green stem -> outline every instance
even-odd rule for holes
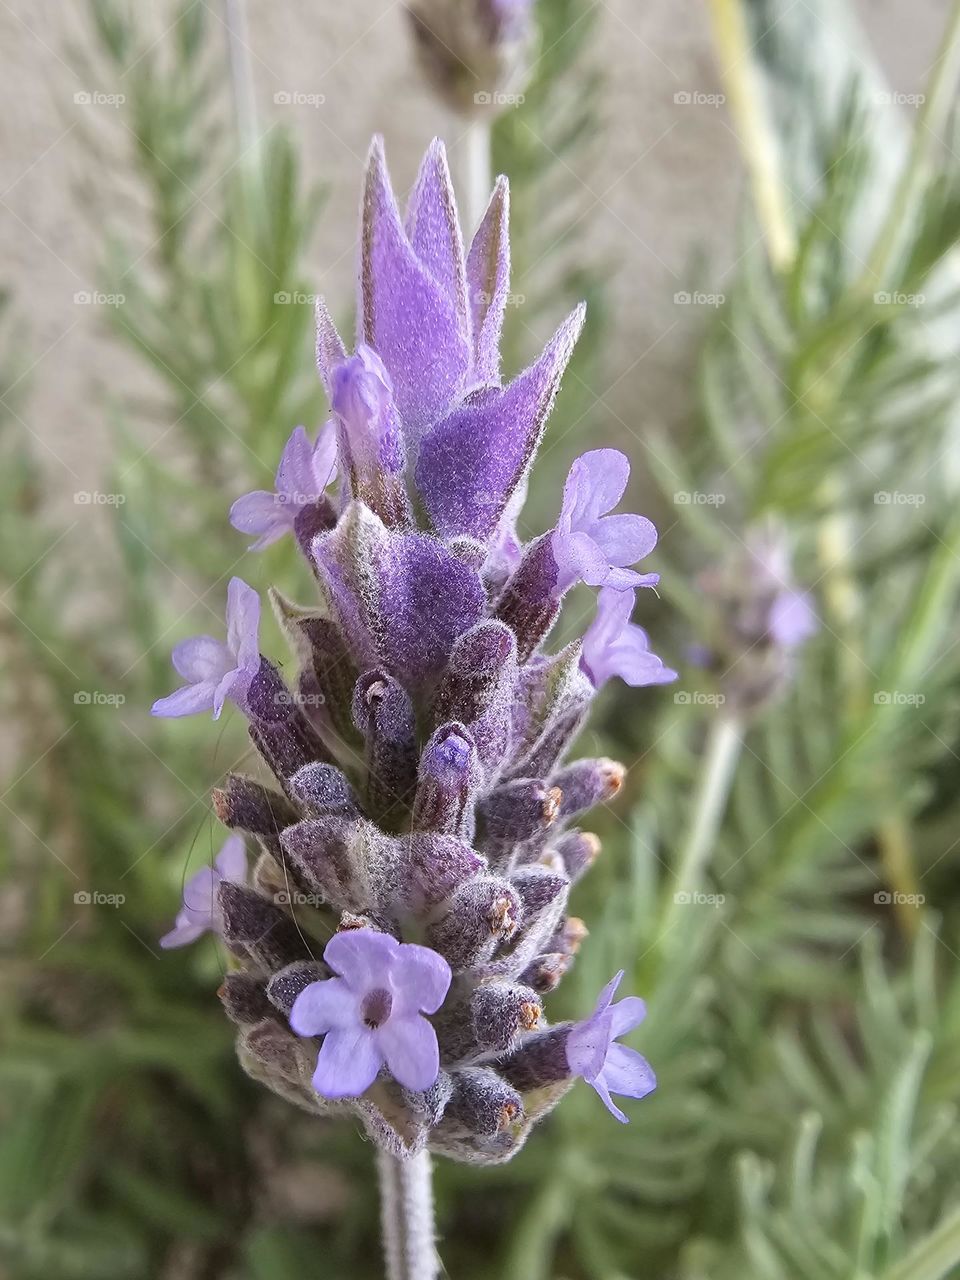
[[[936,1227],[917,1244],[913,1247],[906,1257],[883,1273],[881,1280],[943,1280],[960,1262],[960,1209],[955,1209]]]
[[[953,9],[918,117],[910,154],[894,194],[889,214],[871,253],[861,284],[862,291],[871,294],[885,279],[901,247],[905,224],[912,215],[919,187],[924,179],[932,147],[938,142],[942,142],[941,133],[953,108],[956,81],[960,68],[960,0],[954,0]]]
[[[721,62],[720,71],[728,96],[730,111],[749,172],[757,214],[765,239],[770,260],[774,268],[785,272],[792,266],[797,250],[795,233],[788,214],[786,192],[782,179],[776,141],[765,110],[764,97],[751,52],[753,48],[741,0],[708,0],[716,49]]]
[[[704,877],[723,816],[743,742],[743,730],[740,720],[735,715],[721,715],[711,725],[691,823],[679,857],[672,887],[672,895],[666,905],[661,936],[668,946],[672,946],[669,937],[677,924],[679,910],[690,903],[692,895],[702,889]]]
[[[243,0],[224,0],[224,23],[227,33],[227,46],[231,87],[237,130],[241,151],[246,154],[254,147],[259,135],[257,114],[252,72],[249,37]]]

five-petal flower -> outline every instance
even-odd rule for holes
[[[653,551],[657,541],[657,532],[651,521],[639,515],[607,515],[621,499],[628,483],[630,468],[628,458],[618,450],[605,448],[587,452],[575,460],[570,469],[565,485],[560,516],[552,537],[552,548],[558,569],[557,589],[561,594],[578,581],[594,586],[607,586],[622,589],[643,586],[656,586],[659,574],[641,575],[627,568]]]
[[[667,683],[677,678],[677,672],[665,666],[662,660],[650,651],[647,633],[640,627],[629,621],[635,602],[634,592],[605,587],[598,592],[598,611],[583,638],[581,666],[597,688],[613,676],[618,676],[633,687]]]
[[[392,936],[367,928],[337,933],[326,946],[323,959],[338,977],[310,984],[298,995],[290,1014],[290,1025],[299,1036],[323,1036],[312,1083],[318,1094],[330,1099],[360,1096],[371,1086],[383,1064],[403,1087],[422,1092],[435,1084],[439,1070],[439,1051],[435,1030],[423,1015],[435,1013],[444,1001],[452,978],[448,962],[428,947],[397,942]]]
[[[187,682],[184,686],[153,704],[152,714],[163,717],[177,717],[212,710],[214,719],[218,719],[227,696],[242,706],[251,682],[260,665],[258,634],[261,602],[257,593],[241,579],[234,577],[229,583],[226,610],[227,638],[226,643],[208,635],[193,637],[175,646],[171,657],[175,669]]]
[[[204,866],[187,881],[183,889],[182,906],[176,918],[174,928],[160,939],[160,946],[165,949],[177,948],[193,942],[207,932],[218,930],[218,916],[217,895],[221,882],[244,883],[247,875],[247,860],[243,838],[233,834],[225,841],[212,866]]]
[[[602,990],[591,1017],[573,1026],[566,1043],[567,1060],[572,1073],[581,1077],[594,1088],[609,1111],[622,1123],[628,1123],[628,1117],[612,1102],[611,1093],[637,1099],[643,1098],[657,1087],[656,1076],[646,1059],[639,1052],[614,1042],[643,1022],[646,1012],[644,1001],[638,997],[627,997],[613,1004],[613,998],[625,974],[622,969]]]
[[[336,431],[333,423],[327,423],[312,445],[303,426],[296,427],[284,446],[276,474],[274,492],[259,490],[242,495],[231,506],[229,518],[233,527],[244,533],[258,535],[249,550],[261,550],[294,529],[297,516],[304,508],[318,502],[335,475],[337,450]]]

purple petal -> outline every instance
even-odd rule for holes
[[[274,492],[254,491],[237,498],[230,508],[229,519],[232,526],[240,532],[257,535],[257,540],[247,549],[260,550],[276,541],[291,530],[298,509],[282,502]]]
[[[159,939],[159,944],[162,949],[173,949],[190,944],[198,939],[208,931],[208,926],[190,923],[182,912],[177,917],[174,928]]]
[[[171,694],[154,702],[151,711],[152,715],[160,717],[179,717],[212,710],[217,687],[212,681],[207,681],[185,686]]]
[[[646,1096],[656,1088],[657,1082],[656,1077],[650,1065],[640,1053],[624,1045],[614,1044],[609,1050],[601,1078],[604,1085],[609,1092],[637,1099]]]
[[[334,479],[337,465],[337,433],[336,422],[330,418],[320,430],[313,451],[311,465],[314,482],[314,491],[318,497]]]
[[[466,535],[485,541],[492,535],[514,491],[522,484],[540,440],[563,373],[583,323],[584,311],[582,305],[564,322],[537,362],[501,391],[488,393],[459,408],[423,439],[414,477],[433,527],[445,538]]]
[[[357,929],[338,932],[326,945],[323,958],[329,967],[342,977],[353,991],[362,995],[373,987],[386,985],[391,968],[400,946],[392,936],[369,929]]]
[[[617,505],[626,489],[630,472],[630,465],[626,456],[618,450],[606,448],[587,452],[576,459],[570,468],[564,489],[561,524],[566,519],[573,528],[586,527]]]
[[[215,860],[215,867],[220,876],[224,880],[235,883],[245,883],[247,875],[247,856],[245,843],[243,837],[236,835],[231,835],[224,843]]]
[[[771,607],[768,619],[767,629],[774,642],[788,648],[798,645],[815,633],[817,629],[817,620],[810,594],[802,591],[784,591],[777,596]]]
[[[601,1015],[609,1008],[626,972],[621,968],[604,987],[599,994],[593,1012],[594,1017]]]
[[[314,478],[312,464],[314,449],[302,424],[294,429],[283,448],[275,477],[276,492],[283,501],[291,503],[296,507],[301,506],[318,496],[314,490]]]
[[[238,669],[253,675],[259,667],[259,643],[258,634],[260,615],[260,601],[257,592],[238,577],[232,577],[228,586],[226,617],[227,625],[228,646],[235,658]]]
[[[220,875],[213,867],[203,866],[186,883],[183,890],[183,904],[182,915],[189,922],[205,929],[212,926],[216,905],[217,892],[221,879]]]
[[[218,684],[214,692],[213,703],[213,719],[218,720],[228,697],[233,697],[236,702],[241,702],[249,686],[251,677],[237,668],[226,673]]]
[[[423,159],[415,186],[410,198],[406,223],[406,229],[410,243],[416,255],[454,304],[459,315],[461,331],[467,334],[468,328],[464,251],[454,191],[443,143],[434,138]]]
[[[362,1027],[358,995],[340,977],[326,980],[310,983],[296,998],[290,1012],[289,1019],[292,1029],[300,1036],[312,1036],[325,1034],[335,1029],[350,1030]]]
[[[509,291],[510,251],[508,226],[509,214],[509,187],[507,177],[500,176],[497,180],[490,202],[471,244],[467,261],[467,278],[472,314],[474,341],[474,380],[482,384],[499,382],[500,364],[499,346],[504,314]]]
[[[612,1026],[614,1038],[618,1038],[628,1033],[641,1024],[646,1015],[646,1004],[640,997],[631,996],[623,999],[614,1004],[610,1010],[612,1019]]]
[[[612,1017],[607,1011],[594,1014],[585,1021],[574,1025],[568,1036],[566,1047],[567,1060],[572,1073],[580,1076],[592,1083],[602,1070],[612,1039]]]
[[[425,1091],[435,1083],[439,1072],[439,1050],[435,1031],[426,1019],[418,1015],[411,1017],[392,1016],[376,1033],[378,1046],[392,1075],[405,1088],[416,1091]]]
[[[597,522],[592,531],[592,535],[606,556],[609,564],[615,566],[631,566],[652,552],[657,542],[657,531],[652,522],[643,516],[624,514],[604,517]]]
[[[315,306],[316,328],[316,358],[318,370],[328,396],[330,392],[332,369],[347,356],[346,350],[323,299],[317,298]]]
[[[584,532],[563,534],[558,530],[552,534],[552,549],[558,571],[556,589],[560,594],[579,581],[595,586],[603,585],[610,576],[610,565],[607,557],[593,537]]]
[[[394,1002],[395,1015],[402,1017],[407,1014],[418,1012],[435,1013],[441,1006],[449,989],[452,978],[450,966],[444,958],[430,948],[414,944],[402,944],[394,961],[392,971],[395,997]]]
[[[623,1111],[613,1102],[602,1075],[595,1079],[587,1081],[597,1093],[610,1113],[619,1121],[624,1124],[628,1123],[629,1119]]]
[[[387,172],[381,139],[375,138],[371,147],[362,206],[360,291],[358,337],[377,351],[392,376],[396,400],[409,440],[415,443],[424,429],[442,415],[461,390],[470,362],[470,348],[463,334],[455,303],[418,259],[403,229]]]
[[[176,672],[192,684],[203,682],[217,682],[234,664],[232,653],[223,642],[209,635],[203,635],[184,640],[176,645],[172,652],[171,659]]]
[[[317,1093],[330,1099],[361,1096],[374,1081],[382,1063],[382,1057],[373,1032],[362,1026],[356,1029],[332,1031],[325,1036],[319,1052],[312,1083]]]

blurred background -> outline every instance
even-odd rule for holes
[[[311,586],[287,545],[252,558],[225,518],[233,498],[268,481],[291,427],[325,417],[312,357],[312,296],[322,292],[345,330],[351,328],[359,187],[370,134],[383,131],[397,190],[407,191],[429,138],[445,137],[467,222],[486,169],[511,176],[514,268],[505,365],[518,371],[580,296],[589,319],[535,470],[526,536],[551,526],[568,463],[586,448],[615,444],[632,458],[633,508],[656,519],[661,596],[643,603],[654,649],[682,674],[674,687],[605,695],[579,749],[627,764],[624,792],[595,818],[605,851],[573,901],[591,929],[574,969],[547,1005],[553,1019],[580,1012],[621,964],[651,1009],[638,1041],[661,1082],[622,1129],[578,1086],[511,1164],[490,1171],[438,1164],[440,1255],[457,1280],[932,1280],[960,1275],[960,913],[958,827],[960,516],[960,138],[956,118],[960,9],[941,0],[608,0],[417,0],[418,27],[403,2],[11,1],[0,6],[0,702],[0,1274],[18,1280],[280,1280],[380,1275],[372,1149],[352,1127],[307,1120],[243,1076],[215,994],[224,962],[214,942],[160,955],[184,880],[221,845],[208,790],[249,753],[240,719],[152,722],[148,706],[171,688],[170,649],[182,637],[217,628],[232,572],[307,600]],[[509,9],[511,21],[477,53],[477,13]],[[566,610],[572,632],[590,605],[586,597]]]

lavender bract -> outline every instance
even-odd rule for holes
[[[325,494],[331,447],[294,432],[278,473],[277,494],[305,497],[292,526],[320,592],[320,605],[301,607],[272,592],[273,608],[299,662],[291,685],[256,647],[255,610],[244,593],[243,626],[232,616],[230,645],[209,640],[215,661],[183,672],[195,683],[156,708],[161,715],[209,706],[229,693],[248,720],[250,737],[277,787],[232,774],[213,798],[222,822],[255,838],[261,852],[249,883],[221,882],[216,923],[237,962],[220,991],[227,1013],[239,1025],[239,1059],[254,1078],[310,1112],[354,1115],[384,1151],[403,1158],[428,1148],[461,1160],[495,1163],[516,1152],[535,1123],[581,1075],[609,1102],[610,1091],[639,1096],[654,1084],[612,1039],[635,1022],[636,1002],[612,1005],[612,985],[586,1023],[548,1026],[541,1002],[568,970],[587,930],[567,909],[570,887],[594,861],[600,842],[575,825],[587,809],[614,796],[625,772],[610,760],[566,760],[598,685],[616,674],[634,685],[673,679],[630,618],[635,588],[657,580],[632,568],[655,547],[656,531],[642,516],[610,513],[624,493],[630,466],[616,450],[594,450],[573,464],[556,527],[524,546],[516,529],[529,471],[584,316],[580,308],[561,325],[538,360],[513,379],[501,380],[499,338],[509,287],[508,188],[500,178],[469,250],[465,250],[442,144],[429,148],[404,215],[396,203],[379,142],[373,143],[362,204],[360,286],[356,347],[350,354],[322,303],[318,309],[317,365],[331,403],[338,456],[336,501]],[[598,617],[582,639],[553,654],[544,649],[566,591],[576,580],[600,586]],[[270,541],[290,527],[290,502],[248,495],[233,507],[234,523]]]

